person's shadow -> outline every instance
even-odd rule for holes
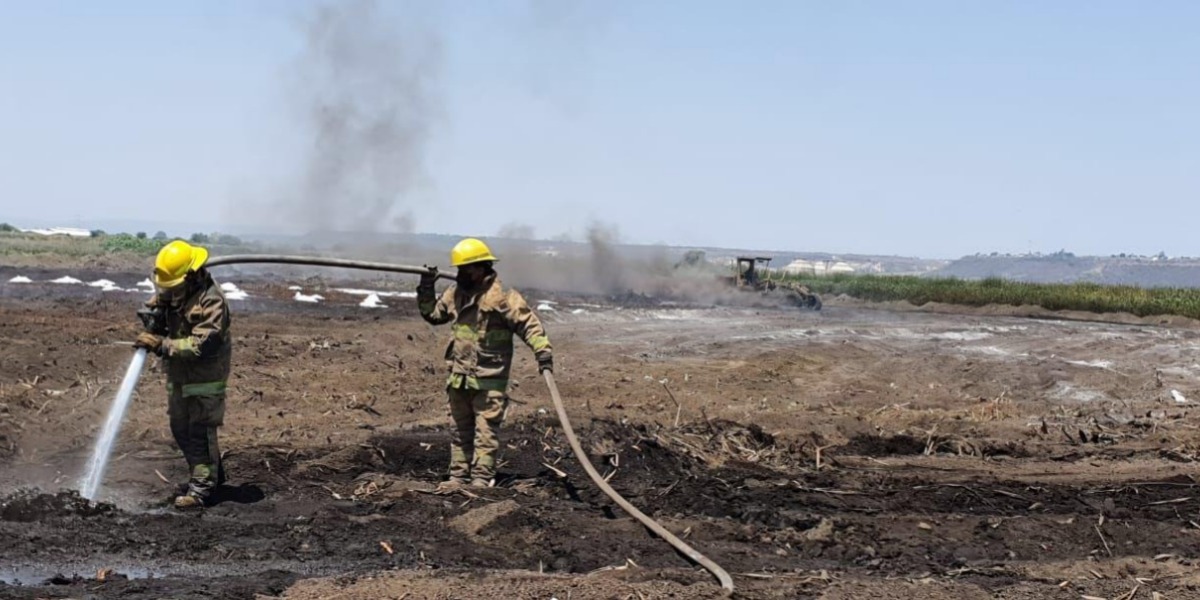
[[[265,492],[257,485],[250,483],[246,483],[235,486],[223,485],[218,486],[211,492],[207,502],[207,506],[216,506],[223,503],[230,502],[241,504],[252,504],[262,501],[265,497]]]

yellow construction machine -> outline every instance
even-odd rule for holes
[[[822,305],[820,297],[805,286],[796,283],[772,279],[769,264],[773,260],[769,257],[753,256],[740,256],[735,259],[735,273],[730,277],[725,278],[726,282],[739,289],[759,292],[763,294],[774,294],[783,293],[796,306],[813,310],[820,310]]]

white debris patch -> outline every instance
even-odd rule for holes
[[[571,311],[571,313],[575,315],[583,314],[587,312],[587,310],[582,308],[578,308]]]
[[[229,282],[225,282],[220,285],[226,299],[231,300],[244,300],[248,298],[249,294],[239,288],[236,284]]]
[[[1112,361],[1103,360],[1087,361],[1082,361],[1068,360],[1067,363],[1072,365],[1095,368],[1102,369],[1111,369],[1113,365]]]
[[[378,294],[370,294],[358,305],[362,307],[373,308],[386,308],[386,304],[383,304]]]
[[[1079,388],[1065,382],[1059,381],[1056,384],[1053,394],[1057,398],[1065,400],[1070,400],[1085,403],[1101,401],[1107,399],[1106,395],[1099,391],[1083,388]]]
[[[1171,394],[1173,398],[1177,404],[1187,404],[1188,400],[1182,393],[1177,390],[1172,389]]]
[[[656,319],[663,320],[683,320],[688,318],[684,315],[672,313],[658,312],[654,312],[649,315]]]
[[[937,333],[929,335],[929,339],[951,341],[979,341],[991,337],[992,333],[973,331],[965,331],[961,332],[951,332]]]
[[[141,288],[146,288],[151,291],[153,291],[155,287],[152,281],[148,278],[147,278],[136,284],[136,287]]]
[[[387,295],[387,293],[364,289],[348,288],[336,288],[335,291],[350,295],[357,295],[366,296],[373,295],[382,296]]]
[[[302,291],[302,287],[297,285],[293,285],[288,287],[289,292],[290,291]]]
[[[318,294],[308,295],[303,294],[300,292],[296,292],[293,299],[298,302],[313,303],[317,303],[324,299],[324,297]]]
[[[1192,377],[1196,374],[1193,372],[1200,372],[1200,364],[1194,363],[1189,366],[1180,366],[1166,367],[1158,369],[1163,375],[1168,375],[1184,377]]]
[[[537,305],[536,310],[546,312],[553,312],[557,310],[548,303],[542,303]]]
[[[338,288],[334,290],[348,295],[365,296],[376,296],[380,298],[392,297],[405,298],[416,298],[417,294],[414,292],[409,292],[381,291],[364,289],[348,288]]]
[[[865,336],[874,339],[898,338],[912,340],[928,340],[949,341],[970,342],[983,340],[993,336],[993,333],[986,331],[975,331],[971,330],[961,331],[946,331],[940,332],[918,331],[903,327],[885,330],[877,334],[873,333]]]
[[[15,276],[9,280],[9,283],[32,283],[32,280],[30,278],[23,276]]]
[[[118,286],[115,282],[105,279],[101,279],[86,284],[90,287],[99,288],[103,291],[107,292],[110,291],[125,291],[122,287]]]
[[[59,278],[51,281],[52,283],[61,284],[82,284],[83,281],[70,276],[64,276]]]

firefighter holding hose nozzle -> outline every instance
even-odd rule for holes
[[[487,487],[493,484],[499,442],[498,431],[505,417],[509,402],[507,392],[514,347],[513,339],[516,335],[535,352],[539,373],[553,369],[551,345],[539,319],[519,292],[503,287],[493,266],[497,259],[483,241],[469,237],[459,242],[451,251],[451,264],[457,268],[456,282],[439,296],[435,295],[436,267],[422,277],[418,289],[418,304],[421,315],[430,325],[452,323],[453,335],[446,348],[445,356],[450,372],[447,383],[449,406],[455,428],[450,446],[449,479],[439,487],[447,490],[467,484],[476,487]]]
[[[217,437],[217,428],[223,425],[226,389],[231,363],[230,313],[226,299],[220,287],[204,267],[208,254],[207,249],[176,240],[163,247],[158,253],[152,278],[156,292],[139,313],[146,330],[137,337],[134,345],[162,358],[168,385],[168,413],[171,432],[189,467],[190,479],[174,500],[175,508],[183,510],[202,508],[216,487],[224,483],[225,478]]]

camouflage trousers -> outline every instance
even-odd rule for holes
[[[469,479],[491,481],[495,476],[497,453],[499,446],[498,432],[507,412],[509,400],[505,392],[449,387],[448,392],[450,413],[455,425],[450,446],[451,455],[449,473],[451,480],[465,481]]]
[[[168,413],[171,432],[177,445],[184,455],[190,471],[187,493],[206,499],[215,487],[224,483],[225,477],[217,436],[217,428],[222,426],[225,407],[225,396],[183,396],[178,386],[173,386],[168,403]]]

